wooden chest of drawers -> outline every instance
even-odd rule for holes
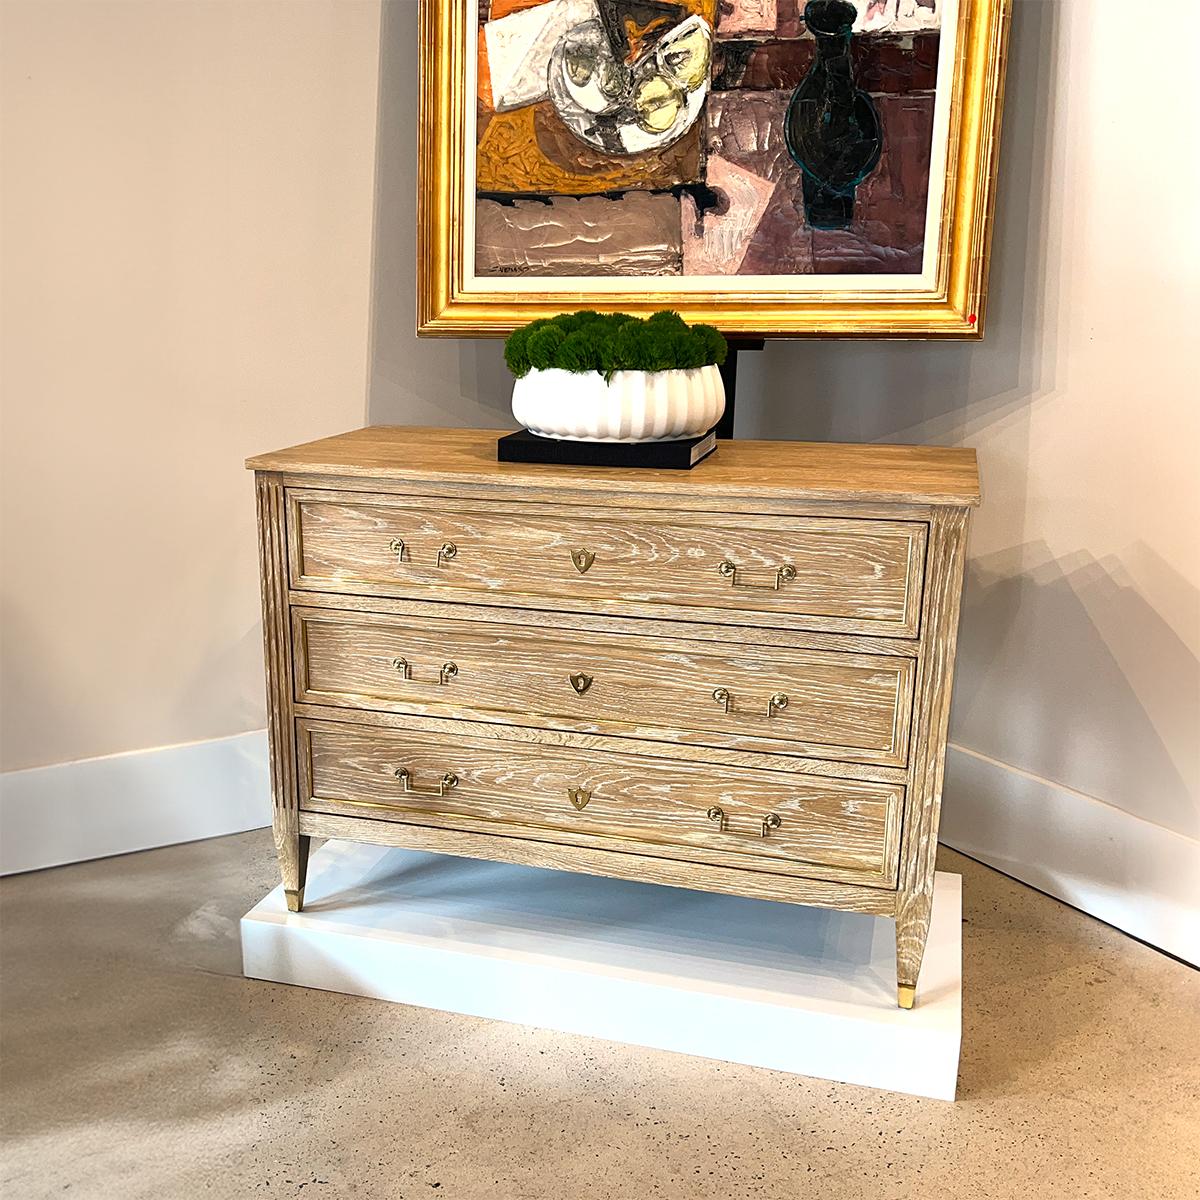
[[[377,427],[250,459],[257,481],[275,836],[289,907],[301,908],[310,837],[333,836],[892,916],[896,918],[898,1003],[912,1006],[929,920],[943,762],[968,515],[980,496],[973,450],[731,441],[693,472],[626,471],[496,464],[494,432]]]

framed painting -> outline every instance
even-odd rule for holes
[[[979,337],[982,331],[1010,0],[422,0],[419,201],[418,333],[429,335],[502,335],[536,317],[582,308],[643,314],[662,308],[747,336]]]

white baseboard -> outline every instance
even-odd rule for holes
[[[948,752],[940,837],[943,843],[1035,887],[1184,960],[1200,965],[1200,841],[1173,832],[1091,797],[953,744]]]
[[[953,744],[948,755],[940,840],[947,845],[1034,886],[1187,961],[1200,964],[1200,841],[1169,831],[1101,801]],[[231,737],[0,774],[0,874],[8,874],[259,828],[271,823],[265,730]]]
[[[8,874],[244,831],[270,824],[271,812],[266,733],[259,731],[228,737],[0,774],[0,874]]]

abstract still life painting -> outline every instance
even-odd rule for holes
[[[423,6],[420,333],[503,333],[526,320],[579,306],[644,313],[667,306],[732,333],[978,336],[981,327],[1008,0],[426,0]]]

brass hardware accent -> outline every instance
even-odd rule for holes
[[[293,912],[301,912],[303,907],[304,893],[304,887],[297,889],[285,889],[285,897],[288,911]]]
[[[706,815],[708,819],[716,823],[719,831],[724,832],[728,830],[728,816],[722,807],[714,805],[708,809]],[[760,836],[764,838],[768,836],[770,831],[779,828],[782,824],[781,819],[777,813],[770,813],[762,819],[760,830]]]
[[[581,574],[586,573],[593,563],[595,558],[594,553],[582,548],[571,551],[571,558],[574,565]]]
[[[772,717],[777,712],[786,708],[789,702],[788,696],[781,692],[775,692],[767,701],[767,716]],[[733,696],[726,687],[717,687],[712,693],[713,700],[724,705],[724,713],[733,713]]]
[[[916,986],[915,984],[897,984],[897,1002],[899,1007],[906,1010],[910,1010],[914,1007]]]
[[[397,657],[392,659],[392,668],[401,673],[402,679],[409,682],[412,678],[412,665],[405,657]],[[458,674],[459,669],[453,661],[447,661],[442,666],[439,673],[439,684],[445,685]]]
[[[591,799],[592,793],[591,789],[575,788],[573,789],[568,789],[568,796],[572,804],[576,810],[582,811]]]
[[[411,562],[411,555],[404,539],[396,537],[389,540],[389,549],[396,554],[398,563],[403,563],[407,559]],[[440,567],[444,561],[449,561],[457,556],[457,546],[452,542],[447,541],[440,547],[437,557],[437,566]]]
[[[740,568],[729,559],[725,559],[718,566],[718,571],[723,576],[729,578],[733,587],[741,587],[765,590],[779,590],[782,584],[794,580],[796,576],[796,570],[794,566],[786,564],[775,569],[773,583],[760,583],[743,580],[739,580],[738,573],[746,568]]]
[[[593,677],[585,673],[580,672],[570,674],[568,678],[571,685],[576,693],[581,696],[588,690],[594,681]]]
[[[455,774],[448,772],[442,776],[435,787],[421,787],[412,783],[411,773],[406,767],[395,768],[393,774],[402,783],[404,792],[423,795],[442,796],[448,791],[456,787],[459,781]]]

